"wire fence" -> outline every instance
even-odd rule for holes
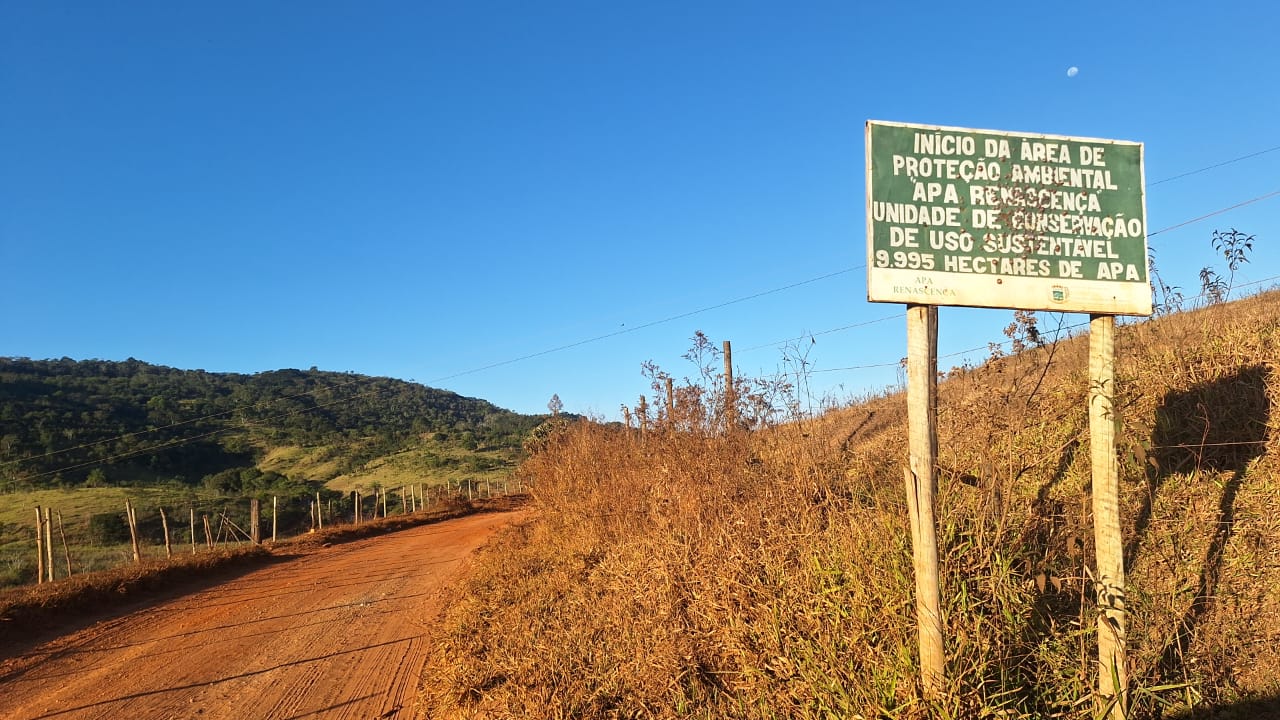
[[[466,478],[441,484],[420,483],[365,492],[341,492],[325,489],[306,495],[273,495],[269,491],[255,496],[209,496],[190,491],[136,492],[116,509],[64,513],[56,507],[33,506],[31,520],[24,526],[3,528],[6,539],[0,546],[0,587],[53,582],[91,572],[227,548],[279,542],[331,527],[358,525],[382,519],[430,513],[454,504],[523,492],[518,479],[499,480]]]

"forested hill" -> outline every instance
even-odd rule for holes
[[[292,446],[315,448],[338,460],[338,473],[376,457],[392,454],[425,438],[464,449],[518,450],[525,434],[545,418],[512,413],[485,401],[401,380],[315,370],[280,370],[249,375],[173,369],[131,359],[123,362],[0,358],[0,489],[85,484],[123,484],[175,481],[194,485],[219,473],[252,466],[273,448]]]

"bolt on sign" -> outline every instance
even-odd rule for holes
[[[1153,308],[1147,261],[1143,144],[1134,142],[871,121],[866,125],[868,296],[869,301],[1137,315],[1150,315]]]

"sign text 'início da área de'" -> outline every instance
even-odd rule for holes
[[[1152,299],[1148,275],[1142,144],[1132,142],[880,122],[867,122],[868,297],[870,301],[1085,312],[1104,314],[1151,315]]]

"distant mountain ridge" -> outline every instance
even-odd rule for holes
[[[250,468],[274,448],[292,446],[319,448],[336,459],[339,473],[376,458],[399,452],[427,438],[470,451],[479,449],[518,452],[523,437],[546,417],[516,414],[483,400],[396,379],[326,371],[287,369],[250,374],[222,373],[177,369],[134,360],[36,360],[0,357],[0,489],[62,485],[174,482],[193,485],[238,468]]]

